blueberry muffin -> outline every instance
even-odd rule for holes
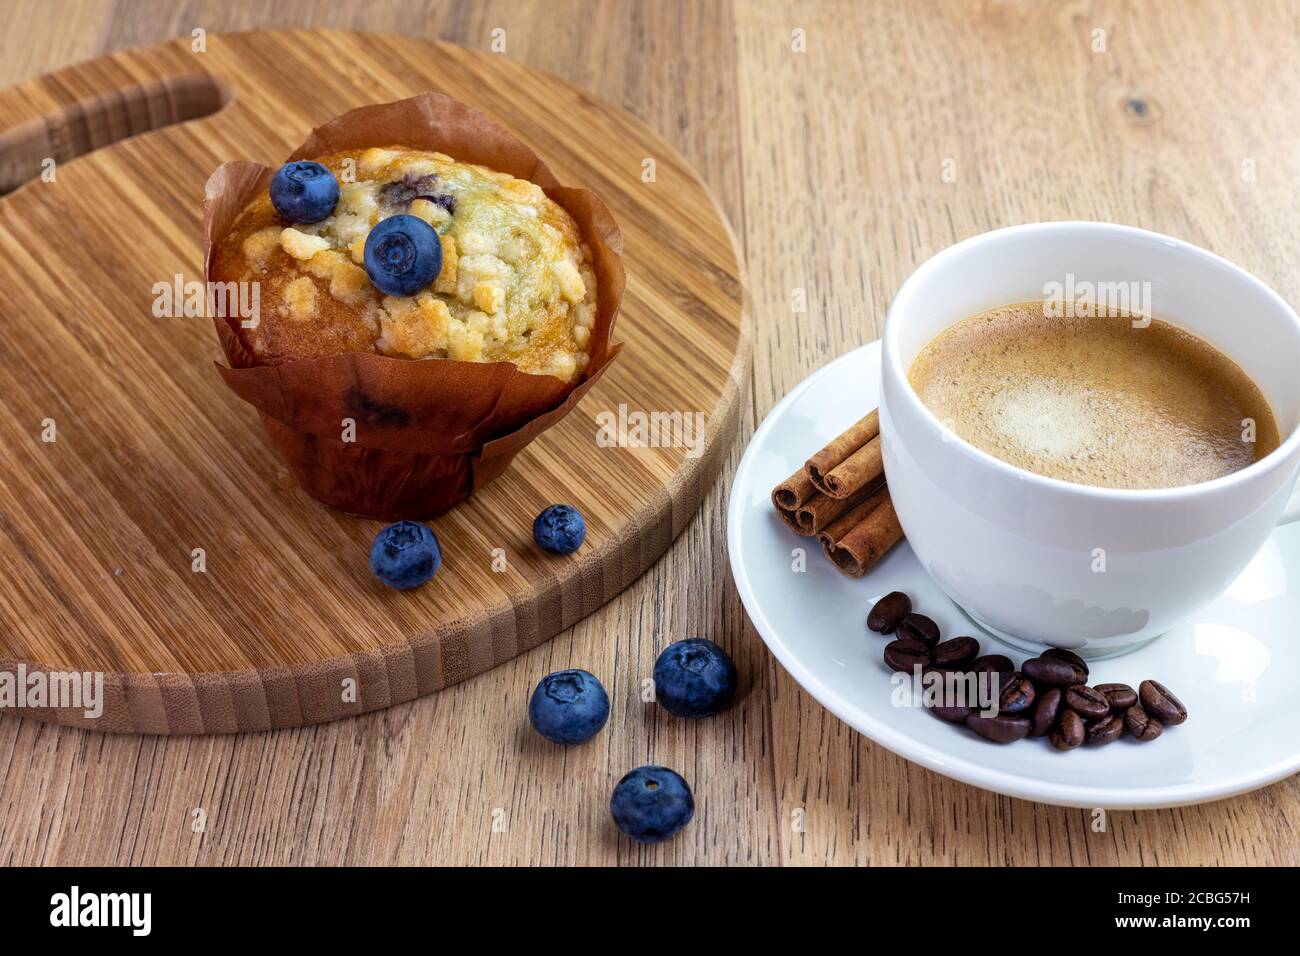
[[[264,366],[349,352],[370,352],[409,360],[448,359],[472,362],[512,362],[521,370],[572,382],[588,368],[590,340],[597,316],[597,288],[591,253],[572,217],[533,183],[440,153],[394,146],[341,152],[281,167],[266,191],[255,196],[212,252],[210,279],[259,283],[259,320],[238,331],[243,343]]]

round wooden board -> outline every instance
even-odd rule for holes
[[[742,268],[733,235],[704,187],[672,148],[630,115],[503,56],[379,33],[293,32],[208,36],[201,52],[188,39],[109,56],[0,92],[0,428],[0,670],[103,672],[103,714],[89,719],[78,709],[24,709],[23,714],[104,730],[149,733],[218,733],[302,725],[388,707],[483,672],[569,627],[621,591],[658,558],[694,515],[734,438],[751,353]],[[442,91],[491,113],[535,148],[564,184],[588,186],[602,196],[623,228],[628,284],[616,334],[626,351],[574,412],[522,452],[505,476],[435,523],[446,561],[435,581],[411,593],[388,590],[369,575],[366,553],[380,523],[332,512],[297,489],[253,412],[225,388],[212,364],[220,356],[210,319],[154,317],[156,283],[201,282],[201,203],[204,181],[220,162],[241,157],[275,166],[317,124],[357,105],[399,99],[427,89]],[[658,412],[708,417],[702,444],[683,447],[598,447],[597,414]],[[531,542],[532,519],[557,500],[577,504],[588,518],[588,542],[571,558],[544,555]]]

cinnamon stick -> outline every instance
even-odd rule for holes
[[[880,408],[874,408],[869,415],[860,420],[808,460],[803,467],[816,489],[832,498],[844,498],[854,493],[855,488],[849,492],[835,492],[826,482],[826,475],[842,464],[880,434]]]
[[[863,489],[847,499],[836,499],[817,493],[796,511],[796,519],[803,535],[808,536],[817,535],[837,519],[849,511],[870,495],[872,489]]]
[[[884,501],[831,548],[826,548],[827,554],[839,569],[851,577],[860,578],[891,548],[904,536],[891,500],[887,496]]]
[[[875,482],[883,473],[883,463],[879,434],[853,454],[850,457],[823,476],[823,483],[828,494],[836,498],[846,497],[865,485]]]
[[[794,510],[787,509],[777,505],[775,509],[777,513],[784,523],[793,531],[797,534],[804,534]]]
[[[772,495],[773,503],[778,511],[784,510],[793,512],[805,503],[817,490],[805,469],[801,467],[798,471],[774,488]]]
[[[818,538],[828,554],[840,540],[855,528],[888,498],[889,493],[887,487],[883,483],[858,504],[843,514],[819,533]]]

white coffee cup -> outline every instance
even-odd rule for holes
[[[893,502],[914,554],[942,588],[974,621],[994,634],[1030,651],[1049,645],[1072,648],[1092,658],[1126,650],[1164,633],[1225,591],[1279,522],[1300,517],[1300,496],[1290,501],[1300,462],[1300,318],[1276,293],[1246,271],[1192,244],[1135,228],[1094,222],[1054,222],[1005,228],[965,240],[926,260],[904,283],[888,310],[883,339],[883,380],[880,413],[883,456]],[[927,409],[907,381],[912,360],[937,334],[960,320],[1000,305],[1051,298],[1088,298],[1089,283],[1103,305],[1129,290],[1149,299],[1142,307],[1207,341],[1240,365],[1267,397],[1284,439],[1276,450],[1243,470],[1208,482],[1166,489],[1132,490],[1084,486],[1031,473],[995,458],[959,438]]]

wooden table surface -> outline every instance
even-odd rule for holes
[[[1277,2],[790,2],[402,2],[122,2],[19,0],[0,36],[0,82],[11,83],[104,52],[191,33],[294,26],[350,27],[436,37],[487,50],[495,28],[505,29],[506,55],[557,74],[640,117],[687,156],[716,194],[747,251],[755,325],[754,385],[731,462],[697,518],[658,565],[602,611],[536,650],[442,694],[356,719],[291,731],[199,738],[121,737],[60,728],[5,715],[0,726],[0,864],[1054,864],[1300,863],[1300,777],[1208,806],[1104,815],[1025,803],[958,784],[892,756],[826,713],[771,658],[744,615],[728,573],[723,506],[739,452],[755,425],[789,388],[829,359],[878,336],[890,296],[917,263],[954,241],[1005,224],[1068,218],[1111,220],[1175,234],[1238,261],[1293,302],[1299,301],[1300,5]],[[658,648],[691,634],[716,639],[736,657],[746,696],[726,715],[696,723],[674,719],[639,700]],[[622,772],[647,761],[672,765],[694,784],[699,812],[690,829],[669,844],[643,849],[618,836],[607,816],[608,793]],[[526,729],[525,700],[541,674],[580,665],[602,676],[613,698],[607,730],[583,748],[554,749]],[[807,311],[791,307],[803,289]]]

